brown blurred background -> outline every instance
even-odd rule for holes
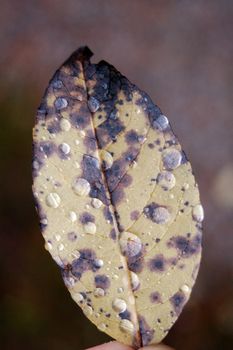
[[[233,130],[233,0],[191,1],[110,0],[56,1],[13,0],[1,1],[0,18],[0,96],[1,112],[0,135],[1,163],[0,218],[1,231],[0,252],[1,289],[3,293],[0,303],[0,348],[13,350],[44,349],[69,350],[82,349],[109,339],[89,322],[71,299],[63,284],[59,270],[43,247],[43,240],[40,234],[31,194],[31,133],[35,112],[47,83],[57,67],[80,45],[87,44],[95,53],[93,61],[104,59],[110,62],[131,80],[148,93],[170,119],[174,129],[192,162],[200,188],[205,211],[204,252],[200,273],[191,299],[180,318],[164,341],[178,350],[224,350],[233,349]]]

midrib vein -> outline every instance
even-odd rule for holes
[[[142,339],[140,331],[139,321],[137,312],[136,307],[136,302],[135,298],[134,293],[131,286],[131,278],[126,257],[121,253],[121,250],[119,242],[120,230],[120,224],[117,218],[116,211],[115,207],[112,204],[112,194],[109,189],[108,187],[106,175],[105,170],[102,164],[99,149],[100,151],[100,146],[99,142],[93,122],[93,117],[94,113],[90,111],[91,115],[92,115],[91,122],[91,126],[93,130],[97,144],[97,148],[98,158],[101,170],[102,177],[104,185],[109,197],[110,201],[109,209],[111,210],[111,213],[113,217],[113,224],[115,231],[116,229],[118,240],[118,250],[122,260],[124,263],[124,267],[125,269],[131,296],[135,299],[134,306],[135,321],[138,332],[139,340],[140,344],[139,345],[140,348],[142,345]],[[84,82],[85,86],[87,101],[89,96],[87,85],[87,80],[85,75],[85,71],[83,63],[83,61],[81,61],[83,77]],[[90,65],[91,64],[88,59],[88,65]],[[137,339],[137,337],[134,338]]]

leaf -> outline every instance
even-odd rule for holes
[[[86,47],[76,50],[55,74],[49,84],[37,113],[36,125],[33,132],[34,146],[33,171],[33,190],[40,218],[41,228],[48,250],[61,269],[64,281],[72,297],[91,321],[101,330],[123,343],[138,347],[160,342],[174,323],[188,299],[198,271],[201,252],[201,223],[203,219],[203,210],[200,204],[198,188],[192,173],[191,166],[172,131],[168,120],[146,94],[131,83],[112,66],[104,61],[94,64],[90,63],[91,51]]]

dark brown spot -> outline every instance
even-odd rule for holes
[[[148,266],[150,270],[150,271],[157,272],[161,272],[165,270],[166,262],[166,260],[162,254],[159,254],[154,257],[154,258],[149,261]]]
[[[95,222],[95,217],[91,214],[87,212],[85,212],[81,214],[79,218],[80,222],[84,225],[88,223],[89,222]]]
[[[119,313],[120,318],[122,319],[126,319],[131,320],[131,314],[128,310],[124,310],[126,311]]]
[[[117,135],[125,129],[125,127],[122,122],[118,119],[116,119],[114,120],[109,118],[96,128],[96,134],[98,139],[98,143],[101,149],[102,148],[103,148],[111,142],[114,141],[116,141]]]
[[[168,243],[168,247],[172,247],[176,248],[179,252],[184,258],[188,258],[193,255],[199,253],[201,248],[201,234],[198,233],[193,239],[189,239],[183,236],[180,236],[172,237]]]
[[[111,223],[113,223],[113,217],[109,209],[110,208],[106,206],[103,211],[105,219]]]
[[[108,277],[105,275],[96,275],[94,281],[95,281],[95,285],[97,288],[108,289],[110,285],[110,281]]]
[[[122,158],[114,161],[111,167],[112,168],[107,169],[105,173],[110,193],[111,192],[115,189],[115,188],[119,182],[122,176],[125,172],[126,168],[126,162]]]
[[[109,202],[106,195],[106,190],[103,181],[98,159],[94,157],[86,155],[83,156],[82,164],[82,168],[83,172],[82,176],[90,183],[91,187],[90,196],[93,198],[97,198],[101,200],[104,204],[108,204]]]
[[[176,314],[179,315],[180,313],[181,312],[186,300],[184,293],[180,292],[178,292],[174,294],[170,299],[170,301],[173,307]]]
[[[111,196],[113,205],[117,205],[118,204],[123,200],[125,196],[124,191],[121,185],[120,185],[113,191]]]
[[[148,146],[151,150],[152,149],[155,147],[153,143],[149,143]]]
[[[135,221],[136,220],[139,218],[140,214],[141,213],[137,210],[135,210],[131,212],[130,216],[131,220]]]
[[[89,249],[81,249],[79,250],[80,256],[78,259],[73,260],[72,264],[68,266],[70,268],[67,268],[63,269],[62,274],[64,279],[66,280],[73,275],[75,278],[80,279],[81,278],[83,273],[87,271],[91,271],[95,272],[99,269],[99,265],[98,267],[95,262],[96,260],[96,254],[93,250]]]
[[[152,203],[148,205],[145,208],[144,206],[143,212],[147,218],[148,218],[154,222],[155,222],[154,216],[154,212],[157,207],[159,207],[157,206],[159,205],[154,202],[152,202]]]
[[[129,270],[130,270],[136,273],[142,271],[144,264],[144,258],[143,253],[144,255],[144,249],[142,249],[139,253],[134,256],[128,256],[127,259],[128,266]]]
[[[136,104],[142,107],[144,111],[148,114],[150,121],[150,122],[152,126],[154,125],[154,121],[162,114],[161,111],[158,106],[154,104],[149,96],[144,92],[140,91],[141,97],[136,102]]]
[[[52,121],[49,125],[48,123],[47,130],[50,132],[48,133],[55,134],[56,134],[60,132],[61,130],[60,126],[60,122],[57,120]]]
[[[150,295],[150,299],[152,303],[161,303],[161,296],[159,292],[152,292]]]
[[[130,186],[133,180],[132,176],[128,174],[127,174],[123,176],[120,182],[120,185],[121,183],[123,187],[127,187]]]
[[[71,232],[70,232],[67,234],[68,240],[72,241],[72,242],[76,240],[77,238],[77,234],[73,231]]]
[[[70,118],[71,124],[77,128],[79,129],[83,129],[90,125],[91,121],[91,115],[89,111],[87,106],[84,104],[82,104],[78,112],[75,112],[71,113]]]
[[[114,230],[113,228],[110,232],[109,236],[111,236],[109,237],[115,241],[117,237],[116,232],[115,228]]]
[[[150,328],[146,321],[144,317],[139,315],[139,328],[142,341],[142,346],[146,346],[152,341],[154,334],[154,330]]]
[[[95,138],[91,138],[87,136],[85,136],[83,142],[87,149],[87,151],[91,153],[97,149],[97,143]]]
[[[128,131],[125,136],[125,140],[128,145],[131,145],[139,142],[139,137],[138,133],[134,130],[133,129],[129,131]]]

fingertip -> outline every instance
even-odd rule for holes
[[[88,350],[133,350],[132,348],[126,345],[118,343],[117,341],[111,341],[111,342],[103,344],[87,349]]]
[[[157,345],[144,347],[139,349],[140,350],[174,350],[174,348],[172,348],[166,345],[162,344],[159,344]]]

